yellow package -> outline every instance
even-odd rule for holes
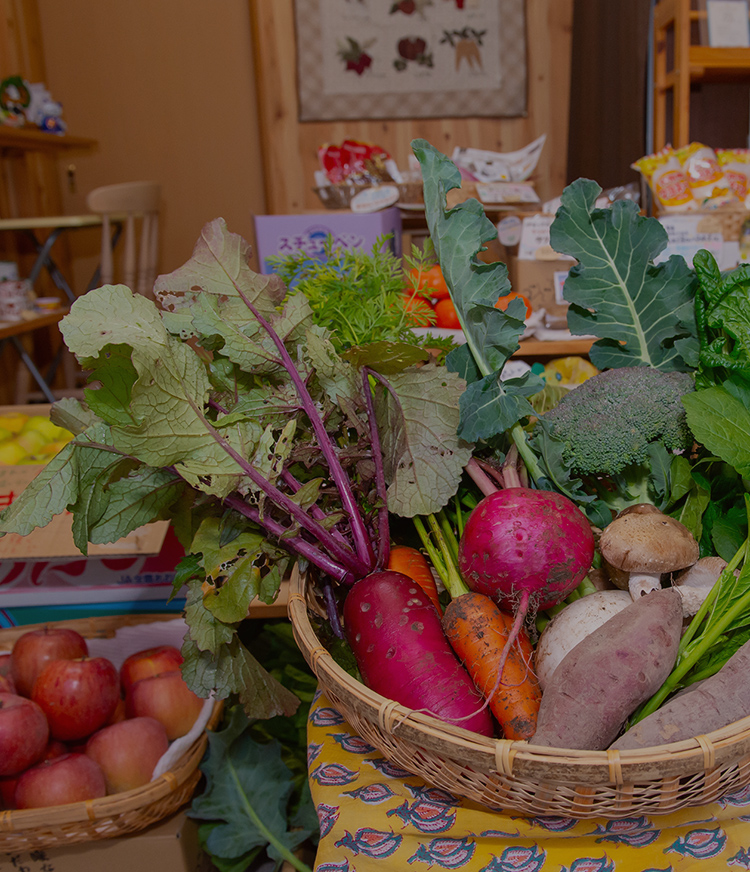
[[[648,183],[657,202],[659,212],[682,212],[697,208],[697,204],[690,187],[687,176],[671,146],[667,146],[661,151],[642,157],[630,166],[641,173]]]
[[[744,148],[734,149],[716,149],[718,163],[727,179],[730,187],[739,200],[744,202],[750,191],[750,149]]]
[[[676,150],[676,154],[686,174],[693,196],[703,208],[714,208],[737,200],[736,196],[730,186],[727,178],[719,165],[716,153],[713,149],[700,143],[695,142]]]

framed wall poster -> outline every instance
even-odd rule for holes
[[[294,0],[297,58],[297,77],[300,121],[355,119],[450,117],[518,117],[526,114],[527,94],[525,0]]]

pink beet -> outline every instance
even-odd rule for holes
[[[581,511],[567,498],[555,492],[520,488],[501,489],[484,498],[470,514],[459,545],[459,569],[469,587],[492,598],[505,608],[516,606],[526,597],[533,609],[545,609],[562,601],[575,589],[589,571],[594,551],[594,538],[588,521]]]
[[[515,487],[500,490],[486,496],[470,514],[459,544],[458,564],[461,574],[470,588],[495,600],[504,609],[514,611],[515,619],[498,667],[500,682],[506,658],[529,612],[551,607],[566,598],[581,582],[590,568],[594,550],[594,537],[586,517],[569,499],[555,492]]]

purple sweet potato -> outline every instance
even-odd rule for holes
[[[529,742],[534,745],[586,750],[604,750],[616,738],[628,716],[663,684],[675,664],[682,627],[681,597],[672,588],[652,592],[635,601],[606,622],[572,649],[555,669],[542,698],[536,732]]]
[[[425,711],[442,720],[489,737],[493,735],[494,728],[491,716],[469,674],[454,654],[443,632],[440,615],[425,592],[410,578],[395,571],[379,571],[357,581],[348,594],[344,606],[345,632],[354,654],[364,683],[373,690],[410,708]]]
[[[623,750],[655,746],[679,741],[708,733],[728,725],[750,714],[750,641],[744,644],[725,664],[716,674],[702,681],[692,689],[688,688],[667,702],[660,708],[633,726],[610,746],[614,749]]]

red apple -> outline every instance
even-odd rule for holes
[[[15,809],[15,791],[20,775],[0,778],[0,808],[11,809]]]
[[[0,673],[0,692],[5,693],[15,694],[15,688],[12,681],[9,677],[4,676]]]
[[[120,669],[120,673],[123,690],[126,692],[132,684],[144,678],[151,677],[164,673],[179,670],[183,660],[181,653],[175,646],[162,645],[135,653],[126,658]]]
[[[37,702],[45,714],[49,723],[51,736],[62,741],[74,741],[90,735],[106,723],[115,710],[119,697],[119,677],[116,669],[110,661],[102,657],[86,658],[72,660],[58,660],[47,664],[39,675],[34,685],[32,699]]]
[[[31,698],[34,681],[48,663],[57,660],[75,659],[87,656],[88,650],[85,639],[78,633],[71,629],[55,627],[47,627],[26,632],[16,640],[11,655],[11,674],[18,694]]]
[[[49,728],[44,713],[38,704],[14,694],[0,693],[0,776],[8,776],[15,775],[38,761],[44,752],[49,738]]]
[[[126,710],[129,717],[151,717],[161,722],[166,729],[167,737],[171,741],[185,734],[189,731],[202,709],[205,701],[192,692],[183,679],[180,672],[173,671],[140,680],[131,686],[126,697]]]
[[[11,657],[10,652],[4,652],[0,654],[0,676],[10,677]]]
[[[88,800],[106,796],[106,786],[104,776],[98,764],[85,754],[69,753],[43,762],[27,770],[19,777],[14,796],[16,809],[40,808]]]
[[[166,730],[160,722],[150,717],[136,717],[103,727],[88,740],[85,753],[98,763],[104,774],[108,794],[130,790],[148,783],[151,779],[156,764],[169,747]]]
[[[50,760],[68,753],[69,751],[68,747],[63,743],[57,740],[54,739],[50,740],[40,761],[41,762],[45,760]]]
[[[112,714],[107,721],[107,725],[114,724],[123,721],[127,717],[124,698],[120,697]]]

